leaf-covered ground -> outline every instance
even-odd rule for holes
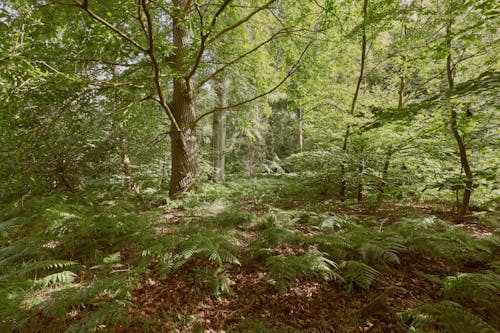
[[[390,264],[379,272],[368,288],[348,288],[338,280],[329,281],[303,276],[291,282],[285,292],[278,292],[269,276],[269,268],[263,260],[252,258],[252,242],[259,238],[260,232],[253,228],[247,229],[245,224],[252,222],[244,212],[248,212],[263,220],[277,211],[285,221],[291,211],[293,230],[302,236],[309,237],[319,233],[318,228],[309,228],[300,215],[311,216],[328,221],[329,216],[340,216],[348,221],[351,217],[375,232],[380,232],[388,225],[408,216],[423,219],[438,216],[444,219],[453,220],[453,213],[442,211],[443,207],[420,206],[415,209],[410,206],[389,205],[385,207],[369,208],[357,204],[341,205],[332,196],[324,195],[311,198],[306,195],[287,195],[287,189],[273,182],[275,192],[257,198],[243,195],[239,204],[232,203],[231,212],[243,221],[235,221],[240,229],[241,265],[234,265],[224,271],[220,278],[224,279],[231,291],[217,298],[209,281],[197,279],[198,273],[208,267],[203,260],[190,260],[175,273],[166,276],[150,275],[142,281],[134,292],[132,316],[146,321],[157,331],[208,331],[212,332],[233,331],[279,332],[302,331],[308,332],[355,331],[386,332],[406,331],[398,322],[397,313],[426,304],[436,303],[443,299],[442,284],[437,279],[454,273],[445,260],[409,253],[399,255],[399,262]],[[401,287],[398,291],[387,299],[387,308],[361,319],[353,318],[353,314],[391,286]],[[288,255],[302,255],[316,246],[303,241],[284,241],[273,248],[276,253]],[[475,237],[492,236],[491,227],[471,218],[466,225],[457,225],[453,229],[464,229]],[[205,223],[191,216],[184,218],[182,209],[164,222],[176,224],[188,220],[192,223]],[[461,272],[474,272],[488,267],[475,263],[470,266],[462,266]],[[228,216],[223,212],[218,214],[222,220]],[[211,265],[210,270],[216,270],[218,265]],[[136,331],[144,329],[140,325]],[[481,308],[476,311],[481,315]]]
[[[158,194],[121,200],[98,196],[90,206],[55,199],[44,206],[25,207],[14,212],[32,223],[30,229],[11,219],[4,208],[2,227],[4,235],[0,259],[16,268],[2,271],[0,279],[10,303],[0,307],[3,327],[19,332],[84,332],[88,331],[131,332],[405,332],[409,331],[494,332],[500,328],[498,312],[500,286],[499,242],[495,212],[482,212],[471,216],[464,225],[453,225],[450,207],[410,202],[397,204],[390,202],[339,202],[335,196],[327,193],[319,194],[314,185],[296,177],[284,175],[232,180],[224,185],[210,185],[177,201],[168,201]],[[39,244],[44,252],[31,265],[50,259],[77,261],[77,268],[62,268],[66,264],[56,262],[35,269],[11,254],[14,250],[29,251],[29,242]],[[24,285],[12,283],[24,279]],[[38,275],[30,275],[29,268]]]

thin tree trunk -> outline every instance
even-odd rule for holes
[[[363,200],[363,186],[364,186],[363,182],[364,164],[364,160],[361,160],[358,166],[359,176],[358,186],[357,193],[357,200],[360,204]]]
[[[298,121],[298,134],[299,152],[302,152],[303,150],[304,139],[303,136],[303,110],[300,108],[299,107],[297,111]]]
[[[368,0],[364,0],[363,5],[363,12],[362,35],[361,56],[360,73],[357,82],[356,87],[351,106],[350,113],[351,116],[354,116],[357,101],[362,80],[363,81],[366,56],[367,41],[366,30],[366,21],[368,4]],[[341,184],[340,189],[340,200],[345,202],[346,196],[346,191],[347,183],[345,179],[345,161],[341,162],[340,171]],[[344,135],[344,140],[342,148],[343,153],[346,154],[348,145],[348,139],[350,135],[350,125],[348,125],[346,131]]]
[[[125,180],[125,184],[129,190],[134,188],[132,181],[131,174],[130,159],[128,155],[127,143],[126,142],[125,135],[122,124],[120,124],[119,126],[120,146],[120,154],[122,163],[123,171],[123,175]]]
[[[196,118],[194,101],[193,100],[193,83],[191,78],[189,78],[189,69],[185,66],[184,62],[191,44],[191,33],[181,13],[185,13],[186,7],[189,0],[177,0],[173,2],[179,14],[173,16],[173,43],[175,48],[174,55],[174,67],[178,75],[173,79],[173,98],[170,105],[173,116],[176,121],[180,131],[172,123],[170,132],[171,144],[171,154],[172,158],[171,165],[171,176],[169,190],[169,195],[174,197],[177,193],[189,190],[199,178],[199,171],[197,151],[197,144],[196,129],[193,125]]]
[[[403,62],[403,67],[401,71],[400,79],[400,83],[398,91],[398,110],[402,110],[404,106],[404,94],[406,81],[405,78],[405,73],[404,64]],[[405,62],[405,58],[404,55],[402,59],[404,63]]]
[[[128,149],[126,140],[125,131],[123,127],[123,123],[124,119],[120,119],[119,122],[118,127],[120,146],[120,156],[122,164],[123,175],[124,179],[124,184],[128,190],[138,191],[138,187],[135,184],[132,179],[131,164],[130,159],[128,155]],[[113,65],[113,75],[115,78],[119,76],[119,69],[118,65]],[[115,104],[118,105],[119,101],[118,95],[116,92],[114,95]]]
[[[379,184],[378,191],[379,192],[377,201],[379,206],[381,204],[383,197],[384,192],[387,185],[387,180],[392,156],[393,152],[391,147],[386,156],[383,167],[381,180]]]
[[[455,109],[452,109],[450,123],[452,132],[458,146],[461,165],[465,174],[465,187],[462,202],[456,218],[457,223],[462,223],[469,209],[471,195],[472,193],[473,181],[473,177],[467,155],[467,150],[462,137],[458,131],[457,120],[457,113]],[[447,76],[449,89],[454,89],[454,80],[451,51],[449,51],[446,64]],[[451,45],[452,35],[451,37],[452,22],[450,18],[447,27],[446,34],[448,50],[451,50]]]
[[[403,54],[401,58],[402,62],[402,65],[400,71],[400,82],[398,92],[398,110],[402,110],[404,106],[404,94],[406,86],[406,80],[405,76],[406,72],[406,56]],[[403,38],[406,34],[406,26],[403,22],[401,32]]]
[[[225,154],[226,132],[226,110],[222,110],[214,113],[213,118],[212,131],[213,129],[212,146],[214,154],[213,161],[213,171],[212,180],[216,182],[224,181],[225,177]],[[228,89],[229,81],[226,77],[222,77],[220,81],[216,84],[215,88],[218,99],[218,103],[221,108],[227,107],[228,103]]]

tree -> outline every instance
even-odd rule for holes
[[[275,0],[265,2],[255,1],[244,10],[230,0],[226,0],[215,6],[209,2],[194,2],[190,0],[176,0],[172,2],[140,0],[136,3],[124,1],[106,4],[96,4],[88,0],[80,2],[72,2],[52,1],[62,9],[69,6],[79,8],[94,22],[106,28],[111,34],[110,38],[119,39],[123,48],[127,47],[134,55],[127,60],[140,59],[141,66],[146,58],[152,69],[152,79],[155,89],[155,95],[147,94],[142,101],[150,99],[156,101],[167,116],[171,124],[170,132],[171,146],[171,174],[169,192],[171,196],[190,189],[201,175],[198,164],[196,129],[197,123],[207,115],[251,102],[274,91],[293,73],[303,54],[299,58],[286,75],[277,84],[253,97],[237,102],[230,106],[220,107],[202,114],[197,114],[197,97],[200,89],[235,64],[242,61],[260,48],[276,39],[290,34],[294,27],[288,26],[270,29],[271,35],[263,41],[258,41],[246,48],[244,53],[234,56],[232,60],[220,66],[210,73],[203,73],[203,64],[205,57],[221,38],[244,26],[256,16],[272,9]],[[219,25],[219,19],[223,13],[229,11],[233,7],[241,10]],[[171,100],[167,98],[169,92],[164,81],[172,77]],[[128,15],[118,14],[117,4]],[[95,29],[95,23],[86,23],[91,29]],[[167,37],[170,30],[171,37]]]
[[[226,130],[226,113],[225,109],[228,105],[228,89],[229,81],[226,77],[222,77],[216,84],[215,88],[218,101],[218,105],[222,110],[213,114],[212,136],[213,162],[213,172],[212,179],[217,182],[220,181],[224,181],[225,177],[225,162]]]

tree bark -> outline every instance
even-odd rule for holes
[[[364,165],[364,160],[362,159],[359,164],[358,167],[359,176],[357,194],[357,200],[360,204],[363,200],[363,188],[364,184],[363,183]]]
[[[303,112],[302,108],[298,108],[297,112],[298,122],[298,138],[299,148],[299,152],[302,152],[303,150],[304,139],[303,134]]]
[[[226,130],[226,110],[224,109],[213,114],[213,121],[212,128],[213,132],[212,136],[213,160],[213,171],[212,180],[215,182],[221,182],[225,180],[225,152]],[[218,103],[221,108],[227,107],[228,103],[228,89],[229,81],[226,77],[222,77],[216,85],[215,88],[218,99]]]
[[[398,91],[398,110],[402,110],[404,106],[404,94],[406,82],[405,76],[404,63],[401,71],[399,88]],[[405,61],[405,57],[403,57],[403,62]]]
[[[173,81],[173,98],[170,104],[173,116],[177,123],[179,130],[172,123],[170,132],[171,144],[171,154],[172,158],[171,167],[171,176],[169,190],[169,195],[174,197],[177,193],[187,191],[192,187],[199,177],[199,171],[197,151],[197,145],[196,128],[194,125],[196,117],[193,93],[193,79],[189,76],[190,71],[185,62],[191,43],[191,32],[188,25],[185,21],[185,14],[189,0],[176,0],[172,2],[176,8],[177,14],[173,16],[173,41],[175,49],[173,57],[174,63],[173,67],[176,71],[176,75]]]
[[[350,115],[354,116],[361,83],[363,81],[365,65],[367,44],[366,27],[367,10],[368,6],[368,0],[364,0],[363,5],[363,12],[362,35],[361,56],[360,71],[356,86],[355,92],[353,97],[350,111]],[[345,179],[345,161],[342,161],[340,168],[340,176],[341,180],[340,193],[339,193],[341,201],[345,201],[346,197],[346,191],[347,183]],[[350,125],[348,125],[344,136],[344,140],[342,150],[344,154],[347,152],[348,140],[350,133]]]
[[[464,141],[458,130],[457,121],[457,114],[456,110],[452,108],[450,122],[452,132],[458,146],[461,165],[465,174],[465,185],[462,202],[456,218],[456,223],[462,223],[469,209],[470,201],[473,185],[473,177],[469,162],[468,160],[467,151]],[[446,33],[447,45],[449,49],[446,64],[446,69],[448,84],[450,90],[454,88],[454,77],[452,68],[453,68],[451,52],[452,28],[452,20],[450,19],[447,26]]]
[[[124,178],[125,180],[124,182],[128,189],[132,189],[134,187],[132,184],[131,169],[130,164],[130,159],[128,155],[128,151],[127,146],[124,130],[122,124],[119,124],[119,128],[120,134],[119,132],[120,146],[120,155],[122,163],[123,173]]]

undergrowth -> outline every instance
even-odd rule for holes
[[[141,198],[115,193],[89,193],[80,199],[61,195],[27,198],[1,206],[0,218],[0,331],[37,332],[44,326],[44,332],[91,332],[98,328],[109,330],[130,325],[129,310],[132,304],[132,292],[145,276],[153,274],[161,278],[185,268],[191,269],[198,284],[207,285],[216,299],[234,297],[232,273],[249,266],[262,272],[266,282],[273,286],[277,293],[286,294],[290,285],[299,280],[316,280],[322,283],[340,283],[349,292],[379,287],[385,276],[389,276],[403,264],[403,257],[409,255],[427,261],[436,261],[446,267],[446,274],[434,277],[442,286],[440,302],[432,304],[422,304],[411,309],[402,309],[398,315],[400,328],[407,331],[492,332],[499,328],[498,305],[500,265],[498,260],[500,241],[497,236],[472,237],[451,223],[411,210],[392,215],[395,221],[388,224],[378,222],[377,215],[368,215],[346,210],[345,204],[342,212],[333,210],[330,198],[307,207],[299,205],[291,209],[283,208],[304,195],[296,178],[283,176],[229,181],[226,185],[210,184],[199,192],[174,201],[167,200],[154,209]],[[253,326],[254,331],[269,332],[267,323],[246,319],[233,327],[236,333]],[[176,210],[182,212],[177,220],[162,219],[162,214]]]

